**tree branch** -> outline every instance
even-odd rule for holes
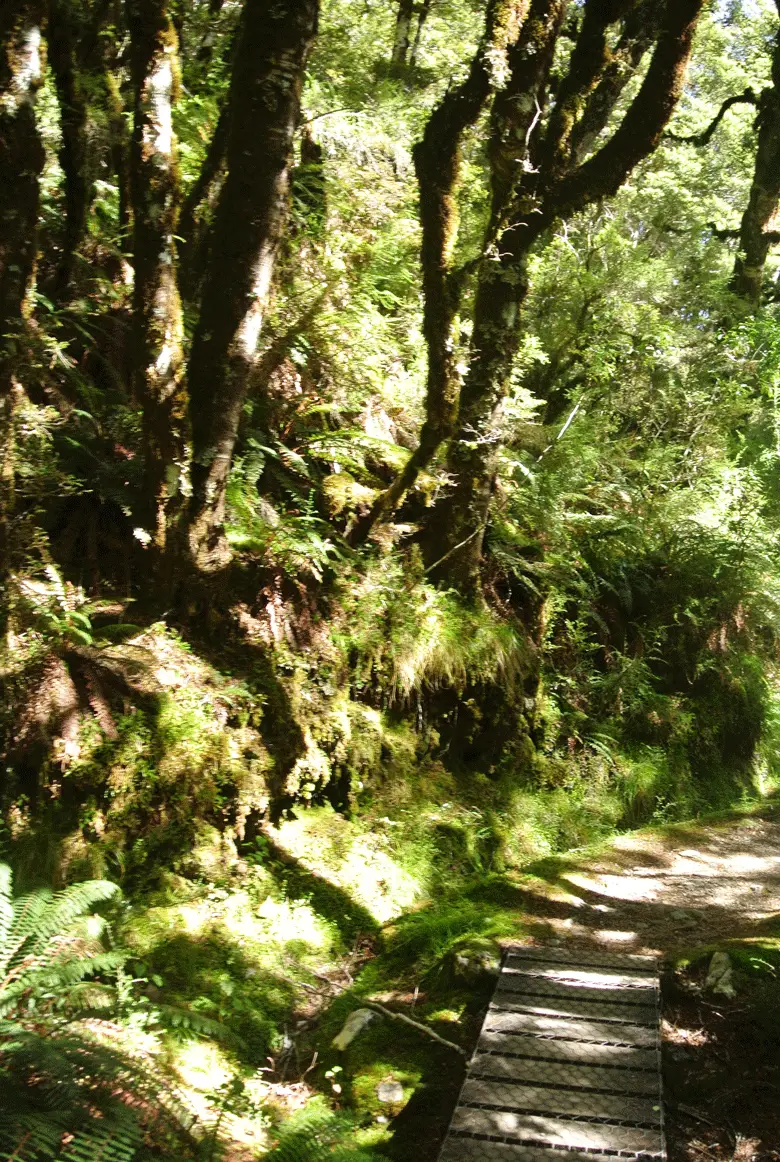
[[[707,146],[728,111],[736,105],[750,104],[758,108],[759,98],[752,88],[748,88],[743,93],[731,97],[725,100],[717,114],[708,127],[700,133],[691,135],[680,135],[670,132],[664,134],[665,139],[681,144],[689,144],[699,147]]]
[[[571,160],[578,164],[582,162],[600,134],[604,130],[621,94],[658,35],[662,9],[661,0],[640,0],[626,17],[623,32],[617,44],[611,52],[601,78],[588,100],[582,113],[571,134]]]
[[[693,34],[705,0],[669,0],[661,31],[647,73],[640,89],[612,137],[589,159],[554,185],[548,192],[542,217],[550,222],[567,213],[572,213],[601,198],[614,195],[635,166],[652,152],[658,143],[679,99],[691,51]]]
[[[464,131],[476,121],[491,92],[493,81],[491,61],[497,51],[506,51],[520,28],[528,7],[528,0],[520,0],[508,6],[501,0],[490,0],[483,37],[465,80],[455,88],[448,90],[426,124],[422,140],[415,145],[413,155],[419,190],[419,212],[422,231],[421,260],[424,307],[423,329],[428,351],[426,414],[418,447],[388,489],[381,493],[368,513],[357,521],[348,534],[352,545],[364,543],[375,523],[389,516],[440,445],[452,432],[457,407],[458,379],[455,367],[456,340],[453,333],[460,297],[461,279],[451,277],[451,260],[458,227],[457,189],[460,172],[460,146]]]

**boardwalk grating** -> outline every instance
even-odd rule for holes
[[[507,954],[440,1158],[442,1162],[609,1162],[609,1158],[665,1160],[660,1074],[658,967],[653,959],[562,949],[516,949]]]

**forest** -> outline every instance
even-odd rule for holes
[[[780,900],[754,870],[762,918],[718,892],[626,913],[591,887],[599,869],[694,856],[732,835],[753,836],[768,867],[780,852],[780,510],[780,0],[0,0],[0,1158],[9,1162],[253,1162],[436,1162],[505,942],[585,940],[587,912],[610,929],[598,936],[664,954],[664,1061],[670,1162],[769,1162],[780,1157]],[[712,951],[726,949],[735,967],[736,999],[708,1006],[703,980]]]

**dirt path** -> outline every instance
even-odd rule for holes
[[[673,827],[662,833],[630,835],[619,838],[597,857],[551,861],[526,881],[527,907],[533,939],[543,944],[588,945],[610,950],[658,954],[668,963],[726,941],[780,937],[780,808],[771,807],[749,817],[736,817],[716,824]],[[669,1162],[780,1162],[780,979],[768,973],[756,983],[744,983],[734,1000],[713,997],[704,988],[706,960],[685,974],[668,969],[664,977],[663,1040]]]
[[[780,812],[767,810],[759,816],[742,817],[718,824],[671,828],[663,834],[627,835],[616,840],[598,858],[557,862],[548,875],[543,872],[544,888],[529,890],[528,909],[537,919],[533,935],[544,942],[591,943],[607,948],[672,956],[694,946],[720,942],[727,938],[757,937],[767,930],[780,908]]]

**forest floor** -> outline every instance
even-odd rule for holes
[[[664,1075],[669,1162],[740,1162],[780,1160],[780,938],[780,807],[770,806],[748,816],[735,816],[712,823],[678,825],[617,838],[593,856],[558,857],[536,864],[526,882],[527,928],[538,942],[658,954],[664,961],[663,996]],[[733,1000],[713,996],[703,988],[711,949],[727,948],[734,964],[737,995]]]

